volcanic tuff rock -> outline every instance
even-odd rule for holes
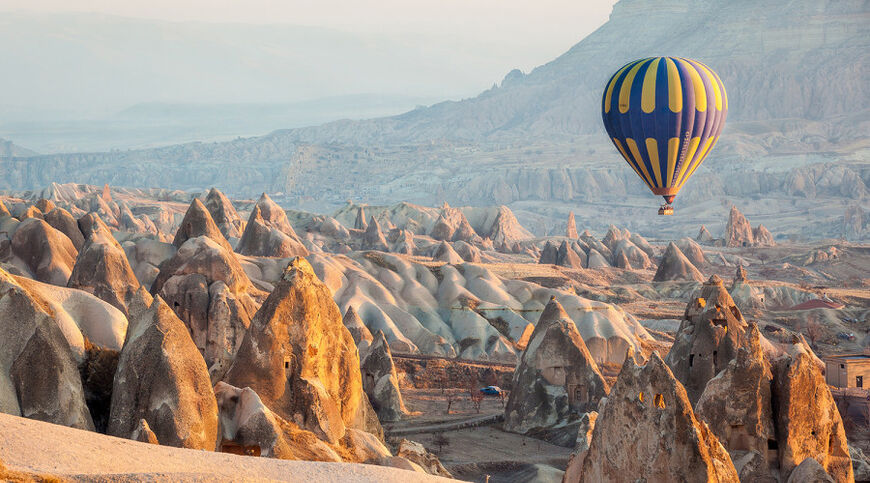
[[[645,366],[638,366],[632,355],[627,358],[596,422],[586,457],[582,462],[573,459],[566,473],[579,474],[579,482],[621,481],[627,479],[661,482],[670,481],[701,482],[737,482],[738,476],[731,459],[714,434],[701,422],[696,419],[685,390],[655,351]],[[581,471],[576,471],[576,465],[580,465]]]
[[[726,246],[731,247],[738,247],[755,246],[754,234],[750,224],[743,214],[739,211],[735,205],[732,205],[725,231],[725,236]]]
[[[222,234],[227,238],[240,238],[244,230],[245,224],[228,198],[222,192],[215,188],[211,188],[208,193],[205,200],[205,205]]]
[[[57,207],[44,214],[44,220],[50,225],[68,237],[77,250],[81,250],[85,240],[80,230],[76,220],[67,210]]]
[[[145,419],[140,419],[138,425],[131,435],[130,439],[141,442],[151,444],[160,444],[156,436],[150,427]]]
[[[160,294],[189,328],[195,343],[203,354],[213,374],[223,375],[256,308],[256,303],[252,296],[260,296],[241,266],[234,252],[199,199],[193,199],[175,238],[175,242],[183,241],[172,257],[160,264],[159,271],[151,287],[151,294]]]
[[[160,295],[172,308],[189,329],[197,348],[201,351],[213,377],[218,380],[228,368],[258,306],[252,295],[259,297],[260,293],[254,288],[233,252],[206,235],[186,240],[172,258],[161,264],[160,271],[151,287],[151,293]]]
[[[368,227],[368,224],[366,220],[365,215],[364,207],[360,206],[358,209],[356,218],[354,224],[354,229],[365,231]]]
[[[591,443],[592,435],[598,416],[598,411],[592,411],[583,414],[580,421],[576,444],[572,453],[569,459],[565,474],[563,477],[563,482],[574,482],[580,480],[580,472],[582,469],[582,464],[588,452]]]
[[[369,330],[365,325],[353,306],[349,306],[344,315],[342,321],[344,326],[347,328],[358,348],[362,351],[364,343],[367,348],[373,340],[373,336]]]
[[[807,459],[816,459],[830,476],[837,482],[854,481],[853,469],[842,420],[817,360],[801,338],[788,352],[773,363],[774,382],[772,386],[772,394],[776,417],[775,423],[778,445],[780,472],[783,479],[800,471],[799,466]]]
[[[237,387],[250,387],[259,394],[266,406],[283,418],[313,432],[328,443],[335,443],[343,437],[347,428],[356,428],[380,433],[380,427],[363,392],[358,353],[352,337],[341,321],[341,315],[328,288],[317,278],[311,266],[306,260],[296,257],[289,265],[280,280],[254,317],[233,363],[224,380]]]
[[[433,256],[433,260],[445,262],[449,264],[462,264],[464,261],[462,257],[457,253],[449,243],[442,241],[437,247]]]
[[[700,272],[687,258],[676,244],[670,241],[663,256],[653,280],[654,282],[673,281],[692,281],[703,282],[703,276]]]
[[[755,246],[766,247],[770,247],[775,245],[775,242],[773,236],[770,232],[765,226],[760,224],[757,228],[753,230],[753,235],[755,242]]]
[[[621,253],[623,254],[632,267],[636,269],[645,269],[652,268],[654,265],[645,251],[632,242],[629,238],[616,240],[611,248],[613,253],[611,261],[614,266]]]
[[[714,274],[701,288],[700,296],[689,303],[677,334],[676,340],[665,359],[676,377],[684,384],[690,400],[697,402],[708,381],[724,370],[737,353],[744,341],[743,335],[747,328],[747,324],[731,297],[725,289],[722,280]]]
[[[453,478],[450,472],[444,468],[437,456],[427,451],[423,445],[416,442],[403,439],[399,445],[397,456],[404,458],[422,467],[427,473],[448,478]]]
[[[43,213],[35,206],[29,206],[17,217],[22,221],[30,218],[43,219]]]
[[[677,247],[681,250],[688,260],[697,268],[706,264],[706,258],[702,249],[698,243],[690,238],[686,237],[676,242]]]
[[[579,236],[577,230],[575,216],[573,211],[569,212],[567,224],[566,229],[566,237],[576,239],[580,237]]]
[[[139,283],[126,257],[124,250],[111,234],[107,226],[95,214],[87,214],[79,220],[79,224],[85,228],[81,231],[88,233],[88,238],[78,255],[76,262],[69,279],[68,286],[86,291],[111,304],[127,315],[127,303],[139,287]]]
[[[232,252],[232,248],[223,235],[203,203],[195,197],[191,202],[177,231],[173,241],[173,245],[179,248],[189,239],[204,236],[209,238],[220,245],[228,251]]]
[[[737,355],[719,375],[708,382],[695,407],[696,416],[705,422],[729,452],[738,470],[742,481],[764,481],[769,478],[775,480],[776,474],[771,472],[769,468],[778,466],[778,455],[769,449],[777,439],[774,426],[771,390],[771,374],[769,364],[761,347],[761,338],[757,325],[752,324],[746,334],[746,342],[738,351]],[[742,463],[756,459],[760,462],[756,465]]]
[[[377,414],[380,421],[385,422],[391,422],[398,421],[407,411],[403,402],[399,386],[398,378],[389,346],[382,331],[378,331],[370,345],[360,352],[360,366],[364,390]]]
[[[55,285],[66,286],[78,253],[74,246],[68,237],[41,219],[29,218],[24,220],[18,225],[11,242],[12,255],[20,259],[33,276],[37,280]]]
[[[282,418],[266,407],[255,391],[248,387],[241,389],[219,381],[214,389],[220,413],[221,438],[223,443],[230,442],[246,447],[258,447],[262,456],[283,459],[297,459],[313,461],[324,461],[341,462],[341,457],[330,446],[319,439],[312,432],[301,429],[297,425]]]
[[[372,215],[362,236],[362,248],[368,250],[388,251],[387,243],[378,221]]]
[[[238,243],[237,248],[238,253],[245,255],[286,258],[296,256],[307,256],[309,252],[296,236],[286,219],[286,214],[282,219],[283,210],[275,205],[269,213],[272,219],[263,217],[262,206],[269,204],[257,202],[249,218],[242,236]],[[276,210],[281,210],[278,215]]]
[[[54,318],[55,314],[42,297],[29,291],[22,282],[0,268],[0,338],[3,342],[0,352],[0,411],[7,413],[78,428],[93,430],[94,426],[88,410],[74,352]]]
[[[218,410],[207,367],[192,340],[186,327],[160,297],[154,297],[148,307],[149,296],[142,290],[130,304],[130,322],[125,343],[120,355],[112,393],[111,409],[107,434],[127,438],[134,437],[140,420],[145,418],[160,444],[194,449],[215,450],[218,430]]]
[[[535,435],[556,444],[571,447],[575,445],[579,420],[577,414],[597,408],[598,401],[607,394],[607,385],[576,326],[558,301],[553,297],[544,309],[518,365],[514,373],[511,392],[506,406],[504,428],[509,431]]]
[[[464,261],[472,263],[479,263],[483,261],[483,256],[481,250],[477,247],[465,241],[460,240],[453,242],[453,248],[456,252]]]
[[[704,225],[701,225],[699,232],[695,239],[699,243],[707,244],[711,244],[714,240],[714,238]]]

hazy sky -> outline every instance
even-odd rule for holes
[[[79,0],[0,0],[0,11],[17,11],[51,13],[70,12],[85,12],[174,21],[233,22],[258,24],[279,23],[325,27],[354,31],[384,33],[451,33],[469,39],[514,42],[521,39],[530,45],[539,47],[542,62],[565,50],[606,21],[615,0],[309,0]]]
[[[4,65],[0,91],[14,94],[0,101],[0,114],[7,116],[36,109],[115,110],[141,102],[279,102],[368,92],[451,100],[475,95],[496,83],[514,67],[526,72],[559,56],[607,20],[614,0],[78,0],[0,0],[0,65]],[[51,15],[71,13],[101,14],[85,18]],[[292,26],[316,27],[325,31],[308,33]]]

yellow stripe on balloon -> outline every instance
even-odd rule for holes
[[[716,110],[721,111],[723,106],[723,102],[722,95],[720,89],[719,83],[716,77],[708,67],[702,63],[694,61],[692,63],[701,68],[707,75],[709,80],[712,85],[714,94]]]
[[[635,160],[636,164],[640,167],[644,175],[646,182],[650,188],[654,187],[651,177],[643,161],[636,143],[634,139],[630,138],[626,138],[626,143]]]
[[[669,58],[665,58],[667,67],[668,79],[669,107],[672,112],[680,112],[683,108],[683,96],[681,80],[679,74],[679,72],[673,60]]]
[[[613,137],[613,140],[617,148],[620,152],[626,161],[636,173],[638,177],[644,178],[635,165],[631,158],[625,150],[621,143],[619,139]]]
[[[680,187],[692,176],[697,168],[701,165],[709,151],[710,151],[715,144],[719,137],[710,137],[707,141],[698,158],[698,161],[693,165],[691,169],[681,181]]]
[[[667,170],[666,187],[670,187],[675,185],[674,180],[674,171],[675,169],[679,146],[679,138],[673,137],[668,140],[668,159]]]
[[[645,64],[648,59],[643,59],[637,63],[630,69],[623,82],[620,88],[619,99],[619,111],[624,114],[629,110],[630,92],[634,79],[639,69]]]
[[[691,163],[692,159],[700,141],[700,137],[693,137],[690,141],[686,155],[682,164],[679,172],[677,176],[677,181],[676,185],[680,186],[682,182],[685,173]]]
[[[646,138],[645,142],[649,158],[652,165],[657,187],[663,187],[660,171],[658,146],[657,145],[657,140],[653,138]]]
[[[640,61],[635,61],[624,66],[618,71],[609,84],[606,92],[605,99],[605,113],[609,113],[611,109],[612,94],[616,83],[623,72],[630,67]]]
[[[644,78],[642,90],[642,110],[646,113],[652,113],[655,109],[656,87],[656,77],[660,58],[655,58],[650,64],[646,71]]]
[[[714,72],[705,64],[701,62],[697,62],[707,69],[707,71],[711,74],[713,78],[716,82],[721,92],[722,102],[724,109],[728,109],[728,104],[727,93],[725,89],[724,84],[719,76]]]
[[[700,112],[705,112],[707,108],[707,97],[702,78],[694,66],[688,61],[684,59],[678,59],[678,60],[688,73],[693,84],[695,96],[695,109]]]

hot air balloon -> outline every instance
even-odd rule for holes
[[[673,57],[650,57],[630,62],[617,71],[608,82],[602,98],[602,117],[608,135],[621,155],[655,195],[663,196],[666,202],[659,210],[659,214],[673,214],[672,201],[717,142],[725,122],[728,106],[727,96],[721,79],[709,67],[695,60]]]

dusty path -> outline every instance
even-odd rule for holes
[[[367,482],[433,482],[449,480],[393,468],[359,464],[291,461],[233,455],[152,445],[4,414],[0,414],[0,459],[9,470],[52,475],[79,481],[287,481],[306,483],[340,481]]]
[[[477,416],[465,419],[448,421],[441,423],[421,426],[403,427],[392,429],[384,428],[390,436],[397,436],[420,433],[432,433],[442,431],[453,430],[483,425],[490,424],[501,421],[504,417],[504,413],[490,414]]]

